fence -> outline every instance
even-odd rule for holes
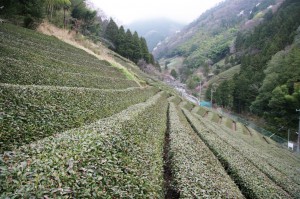
[[[222,114],[227,116],[234,120],[243,124],[255,130],[261,134],[265,136],[270,138],[278,143],[283,146],[287,148],[288,146],[288,141],[285,139],[275,134],[260,127],[251,122],[244,119],[238,116],[231,114],[223,112],[222,113]]]

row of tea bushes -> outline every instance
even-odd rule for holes
[[[272,180],[290,194],[294,198],[299,198],[300,196],[299,176],[299,172],[297,176],[297,167],[291,165],[286,162],[284,157],[280,160],[275,157],[271,157],[262,150],[258,146],[254,147],[250,144],[244,141],[240,137],[241,133],[237,133],[229,132],[226,130],[221,128],[215,124],[207,122],[205,119],[203,121],[208,128],[216,134],[222,140],[227,143],[240,153],[244,158],[248,160],[260,170],[264,173]],[[295,180],[294,182],[293,177]]]
[[[286,150],[278,147],[274,141],[267,140],[263,139],[262,135],[249,128],[248,129],[240,123],[237,123],[237,130],[235,132],[224,126],[208,122],[205,118],[203,118],[198,115],[198,119],[204,123],[208,127],[213,131],[223,140],[228,143],[232,146],[249,160],[263,172],[274,181],[292,195],[296,198],[300,196],[300,173],[296,170],[299,168],[300,160],[297,156],[292,155]],[[193,109],[193,113],[197,113],[197,110]]]
[[[206,125],[213,131],[223,140],[232,146],[250,161],[258,168],[270,178],[295,198],[300,198],[300,174],[297,170],[299,166],[300,161],[294,161],[287,156],[279,156],[278,154],[274,155],[265,149],[272,147],[271,150],[279,150],[274,148],[268,144],[264,140],[260,140],[256,138],[249,140],[249,136],[244,136],[242,132],[233,133],[228,130],[207,122],[203,119]]]
[[[206,108],[197,106],[192,110],[196,110],[196,113],[202,116],[203,117],[207,114],[208,110]]]
[[[1,109],[0,122],[1,137],[0,152],[7,150],[11,150],[13,147],[22,145],[51,135],[56,132],[60,132],[86,124],[88,124],[102,118],[110,116],[126,108],[131,105],[142,102],[157,93],[158,89],[153,87],[141,88],[135,88],[120,90],[107,90],[80,88],[66,87],[34,86],[24,86],[5,84],[0,84],[0,105]]]
[[[83,127],[45,138],[36,142],[23,146],[12,152],[6,152],[0,156],[0,198],[163,198],[164,194],[163,187],[163,160],[162,156],[167,116],[167,97],[165,93],[160,92],[145,102],[134,105],[125,110],[112,116]]]
[[[185,102],[186,104],[185,103],[184,108],[190,111],[195,107],[195,106],[196,105],[191,102],[187,101]]]
[[[168,100],[171,102],[175,104],[176,105],[178,105],[182,100],[179,96],[175,95],[173,96]]]
[[[137,87],[138,85],[135,81],[122,78],[103,77],[103,76],[87,74],[85,73],[80,73],[66,72],[60,69],[54,69],[50,67],[46,67],[36,64],[32,62],[31,63],[13,59],[0,57],[0,65],[1,73],[0,75],[1,83],[17,84],[24,85],[49,85],[58,86],[81,87],[93,88],[106,89],[123,89],[131,87]]]
[[[26,30],[9,24],[0,25],[0,79],[1,83],[24,84],[36,83],[43,84],[50,82],[49,85],[61,85],[59,84],[55,84],[55,80],[62,84],[70,77],[72,83],[75,84],[76,78],[66,73],[76,73],[77,78],[87,78],[87,80],[78,80],[81,81],[85,81],[93,85],[78,85],[85,87],[90,87],[103,82],[99,80],[104,76],[120,79],[129,79],[121,69],[114,67],[108,62],[97,58],[80,49],[76,48],[53,37],[50,37],[30,30]],[[52,79],[55,74],[60,74],[53,81]],[[100,78],[89,78],[90,75],[96,76]],[[86,77],[83,75],[89,75]]]
[[[44,57],[49,59],[53,58],[55,60],[63,62],[66,61],[71,64],[82,66],[98,68],[102,66],[110,66],[110,63],[106,61],[99,61],[99,59],[81,49],[75,47],[59,40],[59,39],[42,34],[35,31],[30,30],[22,28],[9,24],[5,24],[0,27],[0,42],[3,48],[12,49],[16,52],[10,56],[16,57],[15,55],[21,51],[20,55],[28,55],[40,57]],[[26,56],[25,58],[31,58]]]
[[[259,169],[241,153],[228,143],[220,138],[216,133],[216,132],[206,127],[205,122],[201,122],[187,110],[183,109],[185,115],[188,119],[190,123],[197,132],[199,136],[207,145],[210,149],[218,158],[227,169],[235,183],[239,186],[243,194],[248,198],[292,198],[290,195],[275,183],[265,174]]]
[[[10,67],[9,70],[17,72],[19,68],[24,68],[23,70],[29,69],[28,75],[30,76],[30,67],[39,68],[43,67],[44,68],[54,69],[60,71],[67,72],[78,73],[101,76],[105,75],[107,76],[126,79],[126,76],[117,68],[110,65],[105,62],[100,60],[94,65],[92,65],[85,60],[88,58],[83,58],[74,63],[73,57],[69,57],[61,58],[47,54],[42,54],[42,52],[35,52],[27,50],[27,46],[20,47],[13,45],[0,43],[0,47],[1,67],[1,71],[5,67]]]
[[[205,144],[201,140],[190,127],[183,115],[175,106],[172,102],[169,109],[170,126],[170,149],[172,168],[174,175],[174,184],[179,192],[181,198],[244,198],[238,188],[230,178],[218,160]]]

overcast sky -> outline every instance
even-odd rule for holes
[[[128,24],[134,21],[137,21],[142,19],[146,19],[162,17],[168,18],[180,22],[186,23],[186,24],[191,22],[201,15],[205,11],[223,0],[149,0],[89,0],[92,2],[98,7],[100,8],[109,16],[120,21],[121,23]]]

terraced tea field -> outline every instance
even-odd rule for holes
[[[130,70],[130,64],[120,57],[116,57],[116,61],[128,69],[126,73],[104,60],[100,60],[84,51],[62,42],[55,38],[8,24],[2,24],[0,28],[0,198],[176,198],[300,198],[300,158],[270,141],[268,142],[254,130],[208,110],[202,109],[180,98],[172,89],[137,70]],[[136,71],[131,75],[151,84],[140,84],[125,74],[131,71]]]

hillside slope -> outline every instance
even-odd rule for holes
[[[168,57],[172,56],[181,55],[185,56],[190,63],[191,67],[200,67],[208,58],[215,62],[227,52],[230,45],[232,43],[237,32],[240,27],[239,26],[249,18],[251,11],[257,4],[265,0],[253,0],[249,1],[243,0],[228,0],[221,3],[215,7],[207,11],[196,20],[187,26],[180,32],[162,42],[152,53],[158,58],[166,56]]]
[[[198,198],[300,198],[300,178],[298,170],[300,163],[299,157],[259,134],[254,130],[223,116],[196,106],[183,100],[171,89],[162,83],[144,74],[119,55],[114,54],[115,60],[140,80],[147,80],[148,84],[139,85],[128,77],[124,70],[111,65],[108,60],[101,60],[83,50],[63,42],[52,36],[48,36],[9,24],[1,24],[0,29],[0,165],[0,198]]]
[[[231,58],[232,65],[228,65],[226,61],[226,66],[222,65],[218,69],[213,65],[235,52],[234,42],[237,36],[239,31],[250,31],[255,27],[264,21],[264,18],[270,10],[275,13],[283,0],[253,0],[249,1],[243,0],[227,0],[218,4],[218,5],[202,14],[199,18],[184,28],[178,33],[166,39],[162,42],[158,44],[153,53],[156,58],[170,62],[179,57],[184,60],[181,65],[176,69],[179,73],[180,79],[183,83],[187,83],[196,79],[192,76],[200,76],[202,83],[217,72],[226,70],[233,66],[240,64],[240,60],[233,56]],[[193,84],[199,85],[199,81]]]
[[[269,12],[264,22],[258,26],[251,32],[244,32],[239,33],[235,43],[237,52],[236,55],[241,60],[241,68],[240,73],[236,76],[232,82],[233,88],[230,93],[223,93],[223,95],[228,95],[233,99],[233,103],[228,105],[234,110],[239,113],[246,112],[254,113],[266,120],[268,128],[275,133],[280,133],[283,137],[287,138],[288,129],[295,133],[298,129],[298,114],[295,110],[299,108],[300,100],[300,92],[299,83],[300,71],[299,56],[300,14],[300,5],[299,1],[293,0],[286,0],[281,6],[276,13]],[[295,141],[297,135],[293,133],[292,137]]]
[[[187,85],[189,89],[194,89],[191,93],[199,94],[199,87],[190,88],[191,82],[195,85],[199,85],[201,79],[206,95],[206,100],[210,100],[211,88],[215,91],[213,101],[217,105],[230,109],[238,114],[251,115],[256,114],[251,118],[261,118],[261,125],[274,133],[280,134],[284,138],[288,137],[288,129],[298,130],[298,114],[295,110],[299,108],[299,62],[297,58],[299,53],[298,40],[296,36],[299,32],[299,1],[286,0],[237,1],[233,0],[227,0],[200,16],[197,20],[186,27],[179,33],[161,43],[154,52],[155,56],[161,58],[161,63],[172,63],[180,58],[184,60],[177,69],[181,81]],[[215,81],[221,72],[231,73],[236,65],[240,65],[241,70],[236,70],[234,75],[224,81]],[[292,139],[297,143],[297,135],[293,132]]]

